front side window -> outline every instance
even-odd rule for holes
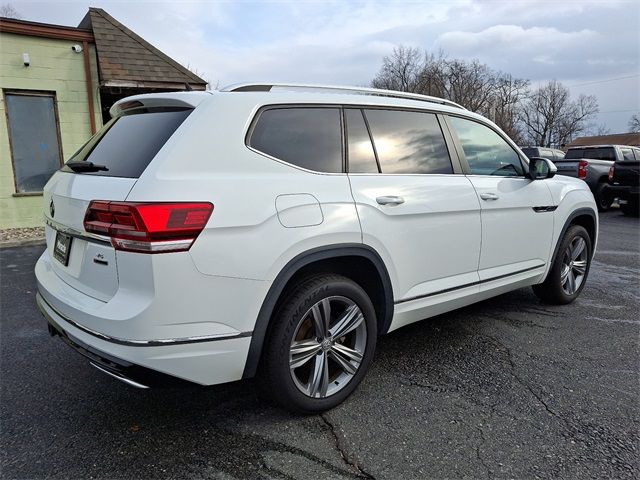
[[[450,121],[458,137],[464,151],[465,157],[469,165],[471,173],[475,175],[518,176],[523,176],[523,168],[518,154],[503,138],[490,128],[477,122],[457,117],[450,117]]]
[[[439,123],[435,114],[421,112],[390,110],[366,110],[365,114],[370,128],[382,173],[427,174],[452,174],[453,170],[447,147]]]
[[[303,168],[321,172],[338,173],[343,171],[342,160],[342,139],[340,113],[339,108],[293,107],[291,108],[274,108],[263,111],[260,115],[251,134],[249,146],[265,154]]]

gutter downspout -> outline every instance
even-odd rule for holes
[[[96,133],[96,127],[95,114],[93,92],[92,79],[89,52],[89,45],[87,41],[83,41],[83,53],[84,59],[85,75],[87,94],[88,105],[89,109],[90,123],[91,131],[92,135]]]

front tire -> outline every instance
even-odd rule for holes
[[[587,231],[584,227],[577,225],[571,225],[567,231],[561,242],[546,280],[541,284],[533,285],[533,291],[543,302],[561,305],[573,302],[580,294],[586,282],[590,267],[592,254],[592,243]]]
[[[377,324],[375,310],[366,292],[356,283],[345,277],[337,275],[320,275],[304,280],[288,293],[273,320],[273,325],[267,340],[261,375],[263,383],[272,398],[284,408],[307,414],[321,412],[335,407],[347,398],[356,388],[365,375],[372,360],[377,338]]]

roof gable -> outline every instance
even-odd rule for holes
[[[135,33],[119,22],[102,9],[92,7],[79,25],[80,28],[92,28],[94,36],[98,59],[100,78],[103,84],[119,84],[132,83],[148,85],[159,84],[166,85],[170,83],[181,85],[189,84],[193,89],[204,89],[207,82],[162,52]]]

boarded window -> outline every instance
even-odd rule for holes
[[[6,92],[5,98],[16,188],[17,193],[41,192],[44,186],[53,173],[60,168],[61,164],[60,148],[55,105],[55,99],[53,94],[32,94],[12,93]]]

